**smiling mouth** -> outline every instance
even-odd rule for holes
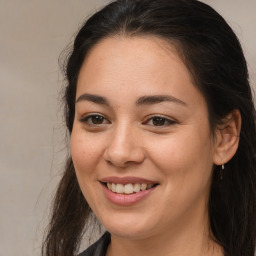
[[[118,194],[130,194],[139,193],[137,192],[148,190],[158,185],[159,184],[151,184],[139,183],[133,184],[131,183],[127,184],[111,183],[107,182],[109,183],[104,183],[105,186],[111,191]]]

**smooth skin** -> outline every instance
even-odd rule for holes
[[[75,116],[71,138],[71,153],[77,176],[82,192],[96,216],[111,234],[111,243],[107,252],[107,256],[145,255],[150,256],[158,255],[175,256],[223,255],[222,249],[213,242],[209,226],[208,209],[207,207],[213,166],[228,162],[235,153],[238,145],[241,120],[239,112],[235,111],[228,116],[225,125],[213,133],[210,128],[206,101],[193,82],[191,75],[172,45],[157,37],[133,37],[117,36],[103,40],[90,51],[81,68],[77,85]],[[135,204],[128,206],[122,206],[111,203],[105,196],[100,181],[109,176],[123,177],[130,176],[143,178],[159,184],[149,196]]]

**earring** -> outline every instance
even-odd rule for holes
[[[222,182],[223,178],[223,171],[225,167],[224,168],[224,164],[222,164],[220,172],[220,179]]]

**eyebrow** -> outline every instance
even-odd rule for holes
[[[141,97],[136,101],[136,105],[138,106],[145,105],[158,104],[156,103],[167,102],[165,101],[175,103],[182,105],[187,106],[187,104],[181,100],[169,95],[154,95],[150,96],[145,96]]]
[[[110,105],[107,99],[104,97],[98,95],[92,94],[84,94],[80,95],[76,101],[76,103],[77,103],[81,101],[87,101],[102,105],[110,106]]]
[[[137,99],[135,104],[138,106],[146,105],[150,105],[165,102],[169,102],[176,103],[182,105],[187,106],[187,104],[181,100],[169,95],[151,95],[149,96],[143,96]],[[85,94],[80,95],[76,101],[76,103],[83,101],[87,101],[102,105],[110,106],[110,104],[108,100],[105,97],[93,94],[89,94],[85,93]]]

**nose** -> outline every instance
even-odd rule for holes
[[[124,125],[118,127],[112,131],[112,136],[109,137],[109,142],[106,148],[103,156],[106,161],[114,166],[124,168],[130,165],[134,164],[138,164],[143,162],[145,158],[145,153],[142,145],[140,136],[138,131],[134,130],[129,126]]]

